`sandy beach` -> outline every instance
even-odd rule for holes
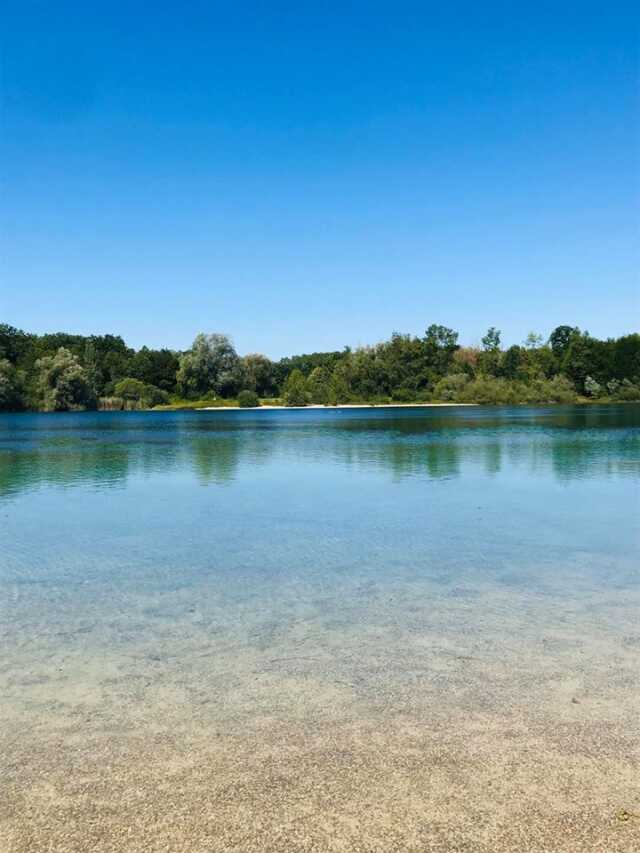
[[[302,406],[262,405],[258,407],[249,407],[249,410],[259,411],[260,409],[267,410],[278,410],[282,409],[291,410],[303,410],[307,409],[322,410],[351,409],[390,409],[455,407],[468,406],[476,406],[479,404],[473,403],[465,403],[440,402],[436,403],[399,403],[377,404],[359,403],[339,404],[332,406],[321,404],[310,404]],[[237,407],[211,406],[209,407],[199,407],[196,411],[248,411]]]

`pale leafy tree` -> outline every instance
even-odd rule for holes
[[[593,397],[597,397],[601,394],[602,386],[597,381],[590,376],[586,376],[584,383],[584,386],[586,394]]]
[[[543,336],[532,331],[528,333],[523,345],[529,350],[533,350],[539,348],[542,344],[544,339]]]
[[[85,372],[77,357],[64,347],[60,347],[54,356],[47,356],[40,359],[36,362],[36,366],[39,371],[39,388],[45,410],[50,411],[61,411],[82,408],[92,405],[95,401]]]
[[[236,393],[242,387],[245,369],[229,337],[218,333],[208,334],[200,333],[196,337],[190,350],[181,356],[176,379],[179,393],[186,397],[195,397],[208,394],[230,396]]]

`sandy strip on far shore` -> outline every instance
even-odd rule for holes
[[[289,409],[287,410],[322,409],[330,410],[341,409],[356,409],[365,408],[369,409],[390,408],[412,408],[445,407],[476,406],[480,404],[474,403],[460,403],[448,402],[432,403],[429,402],[425,403],[404,403],[370,404],[366,403],[340,404],[333,406],[321,404],[311,404],[303,406],[264,405],[257,407],[247,407],[243,408],[237,407],[213,406],[196,408],[195,411],[225,411],[270,410]]]

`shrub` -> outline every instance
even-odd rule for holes
[[[169,396],[166,392],[155,386],[134,378],[128,377],[117,382],[114,386],[114,396],[121,398],[125,401],[124,408],[130,409],[135,408],[148,408],[168,402]]]
[[[115,383],[114,388],[115,395],[126,400],[133,400],[137,401],[141,400],[144,396],[147,385],[140,380],[133,378],[125,378]]]
[[[414,401],[423,403],[430,402],[434,398],[432,393],[427,388],[423,388],[414,393]]]
[[[153,385],[147,385],[147,393],[143,401],[149,406],[154,406],[169,403],[169,394],[165,391]]]
[[[467,384],[459,395],[462,402],[471,402],[485,404],[503,404],[517,402],[514,398],[513,388],[510,388],[508,383],[503,380],[490,377],[481,377],[472,381]]]
[[[242,390],[238,396],[238,404],[240,408],[254,408],[260,406],[260,401],[255,391],[249,390]]]
[[[448,374],[440,380],[436,385],[434,389],[434,395],[435,399],[446,401],[454,401],[458,400],[461,393],[470,381],[470,377],[464,373]]]
[[[566,377],[561,375],[557,375],[545,383],[548,388],[548,400],[553,402],[562,403],[571,403],[576,401],[577,397],[576,391],[572,382]]]
[[[615,396],[617,400],[628,402],[636,401],[640,401],[640,383],[636,382],[635,384],[626,378],[620,385],[616,392]]]
[[[415,392],[410,389],[402,387],[393,391],[391,396],[394,402],[401,402],[406,403],[411,402],[415,400]]]

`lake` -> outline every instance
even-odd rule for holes
[[[142,413],[25,414],[0,416],[0,770],[0,850],[15,853],[102,851],[381,851],[628,851],[640,848],[640,819],[622,812],[640,813],[640,405]]]

